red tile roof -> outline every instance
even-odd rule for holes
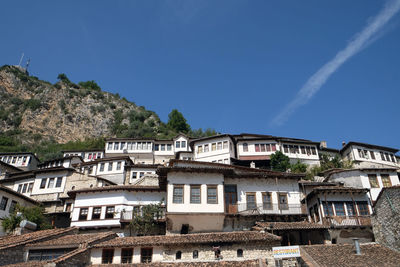
[[[267,266],[266,261],[261,259],[252,259],[254,260],[232,261],[218,261],[196,262],[157,262],[145,264],[123,264],[124,267],[211,267],[215,266],[238,267],[252,267]],[[91,265],[91,267],[113,267],[122,266],[119,264],[103,264],[99,265]]]
[[[328,229],[329,227],[325,225],[315,223],[311,223],[306,221],[301,221],[299,222],[256,222],[256,227],[263,229],[270,230],[297,230],[316,229]]]
[[[102,232],[104,233],[100,233],[80,234],[66,235],[61,237],[48,240],[41,242],[37,242],[29,244],[27,247],[31,248],[46,247],[52,248],[57,247],[77,247],[83,244],[89,244],[103,238],[112,237],[112,236],[116,237],[116,234],[112,232]]]
[[[194,244],[217,243],[222,242],[245,243],[256,241],[262,241],[274,243],[280,243],[281,237],[268,233],[263,233],[255,231],[240,231],[236,232],[228,232],[206,233],[179,235],[142,236],[140,237],[127,237],[117,238],[94,245],[94,247],[99,247],[103,248],[108,247],[113,247],[134,246],[153,245]]]
[[[382,266],[389,267],[400,267],[400,253],[375,243],[370,243],[368,244],[361,244],[361,255],[356,255],[354,245],[347,244],[335,245],[323,245],[301,246],[301,254],[304,261],[313,263],[312,266],[321,267],[382,267]]]

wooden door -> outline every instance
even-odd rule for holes
[[[238,209],[237,208],[237,186],[235,185],[225,185],[224,187],[225,197],[224,195],[225,201],[225,209],[226,213],[232,214],[237,213]]]

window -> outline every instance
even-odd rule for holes
[[[115,249],[103,249],[102,254],[102,264],[111,264],[113,262],[114,250]]]
[[[216,143],[212,143],[211,148],[212,151],[215,151],[216,149]]]
[[[40,189],[44,189],[46,186],[47,178],[44,178],[41,180]]]
[[[205,145],[204,146],[204,152],[209,152],[209,145],[207,144]]]
[[[193,259],[197,259],[198,257],[198,250],[194,250],[193,253]]]
[[[373,174],[368,174],[368,177],[371,189],[372,188],[379,188],[378,180],[377,179],[377,175]]]
[[[18,186],[17,192],[20,193],[22,192],[22,189],[23,185],[21,184],[19,185]]]
[[[210,204],[216,204],[218,203],[217,192],[217,186],[207,186],[207,203]]]
[[[50,249],[36,250],[38,249],[33,250],[29,250],[28,259],[28,261],[46,261],[50,260],[55,259],[72,250],[73,249],[69,249],[65,248],[66,249]]]
[[[306,151],[305,146],[300,146],[301,154],[306,154]]]
[[[106,208],[106,213],[105,217],[106,219],[110,219],[114,218],[115,208],[115,206],[109,206],[107,207]]]
[[[121,170],[121,168],[122,162],[120,161],[117,162],[117,166],[116,170]]]
[[[137,172],[132,172],[132,179],[136,179],[137,177]]]
[[[311,151],[312,155],[316,155],[316,151],[315,147],[311,147]]]
[[[198,146],[198,153],[203,153],[203,146]]]
[[[242,249],[238,249],[237,252],[237,257],[243,257],[243,250]]]
[[[53,188],[54,187],[55,179],[56,178],[50,178],[49,181],[47,188]]]
[[[112,150],[112,146],[113,144],[114,143],[110,142],[108,144],[107,150]]]
[[[24,184],[23,185],[22,193],[26,193],[27,189],[27,185],[29,184],[26,183]]]
[[[167,144],[167,151],[171,151],[172,149],[172,145],[171,144]]]
[[[121,142],[120,148],[121,150],[125,149],[125,142]]]
[[[93,208],[92,219],[100,219],[101,213],[101,207],[95,207]]]
[[[381,178],[383,186],[384,187],[390,187],[392,186],[389,175],[387,174],[381,174]]]
[[[155,151],[159,151],[159,144],[155,144],[154,149]]]
[[[0,203],[0,210],[5,210],[8,202],[8,198],[3,196]]]
[[[80,209],[79,220],[87,220],[88,212],[88,208],[82,208]]]
[[[270,144],[266,144],[266,151],[269,152],[271,151],[271,145]]]
[[[385,157],[383,153],[384,152],[380,152],[381,159],[384,161],[385,161]]]
[[[265,192],[263,193],[262,193],[263,209],[266,210],[271,210],[273,209],[272,204],[272,194],[269,192]]]
[[[357,202],[358,210],[359,211],[359,215],[369,215],[369,211],[368,204],[367,202]]]
[[[261,150],[261,152],[265,152],[266,151],[265,144],[260,144]]]
[[[166,146],[165,144],[161,144],[161,151],[165,151],[166,149],[165,150]]]
[[[390,157],[388,153],[385,153],[386,159],[386,161],[391,161]]]
[[[315,203],[314,208],[316,222],[318,222],[320,220],[319,213],[318,205],[316,204]]]
[[[12,200],[9,208],[9,213],[13,213],[16,207],[17,203],[16,201]]]
[[[100,170],[98,171],[103,172],[104,171],[105,163],[101,163],[100,166]]]
[[[114,150],[119,150],[119,142],[115,142],[114,145]]]
[[[27,193],[31,193],[33,188],[33,183],[29,183],[28,186]]]
[[[121,263],[132,263],[133,249],[134,248],[122,248],[121,251]]]
[[[217,145],[217,150],[222,150],[222,142],[218,142]]]
[[[373,151],[369,151],[370,153],[370,155],[371,159],[375,160],[375,153]]]
[[[72,207],[72,203],[66,203],[66,207],[65,210],[66,212],[70,212]]]
[[[243,152],[248,152],[248,144],[247,143],[243,143]]]
[[[200,204],[201,202],[201,187],[198,185],[191,185],[190,188],[190,203],[195,204]]]
[[[279,206],[281,210],[285,210],[289,209],[288,204],[288,202],[287,193],[279,193]]]
[[[336,202],[334,203],[336,214],[336,216],[345,216],[344,203],[342,202]]]
[[[294,154],[296,152],[295,147],[296,146],[290,145],[289,148],[290,153]]]
[[[150,263],[152,262],[152,258],[153,250],[152,248],[141,248],[141,263]]]
[[[311,148],[308,146],[306,146],[306,149],[307,155],[311,155]]]
[[[145,173],[144,172],[140,172],[139,174],[139,178],[142,178],[143,177]]]
[[[91,160],[92,158],[92,153],[89,153],[88,155],[88,159]]]
[[[184,148],[186,147],[186,141],[181,141],[181,147]]]
[[[348,216],[355,216],[356,214],[355,208],[353,202],[346,202],[346,207]]]
[[[255,144],[255,152],[260,152],[260,145],[259,144]]]
[[[182,252],[181,251],[177,251],[176,254],[176,260],[180,260],[182,256]]]
[[[283,145],[284,151],[284,153],[289,153],[289,149],[288,145]]]
[[[181,142],[180,141],[176,141],[175,143],[175,147],[178,148],[180,148]]]
[[[246,193],[246,198],[247,210],[255,209],[256,207],[256,197],[255,193]]]
[[[184,197],[183,192],[184,194],[183,190],[183,186],[181,185],[177,186],[176,184],[173,189],[173,203],[174,203],[178,204],[183,203],[183,195]]]
[[[396,160],[393,154],[389,155],[391,156],[392,162],[396,163]]]
[[[323,208],[325,216],[332,216],[334,215],[333,210],[332,202],[327,202],[329,203],[323,202]]]
[[[113,169],[113,162],[110,162],[108,165],[108,171],[112,171]]]

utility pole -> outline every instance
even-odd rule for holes
[[[24,56],[24,54],[23,52],[19,62],[18,66],[21,66],[22,61]]]

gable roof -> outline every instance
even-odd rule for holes
[[[367,244],[360,244],[361,250],[361,255],[356,255],[354,245],[347,244],[333,245],[319,245],[301,246],[301,256],[304,261],[315,263],[309,266],[322,267],[379,267],[383,266],[388,267],[398,267],[400,262],[400,253],[375,243],[369,243]]]
[[[5,156],[9,155],[13,156],[20,155],[28,155],[33,156],[40,164],[40,160],[39,159],[34,153],[30,152],[0,152],[0,156]]]
[[[23,199],[29,202],[30,202],[35,205],[39,205],[40,203],[33,199],[24,195],[9,188],[0,184],[0,191],[4,191],[15,196]]]
[[[25,247],[34,249],[39,248],[58,248],[63,247],[61,248],[78,247],[84,244],[89,245],[94,242],[108,237],[116,237],[117,235],[113,232],[102,232],[98,233],[78,234],[65,235],[58,238],[42,241],[31,243]]]
[[[12,165],[4,162],[0,160],[0,165],[4,166],[5,168],[6,169],[10,169],[14,171],[12,172],[22,172],[23,170]]]
[[[305,221],[300,221],[298,222],[256,222],[256,226],[252,227],[257,230],[304,230],[311,229],[309,230],[316,229],[327,229],[330,227],[329,226],[321,224],[316,223],[312,223]]]

